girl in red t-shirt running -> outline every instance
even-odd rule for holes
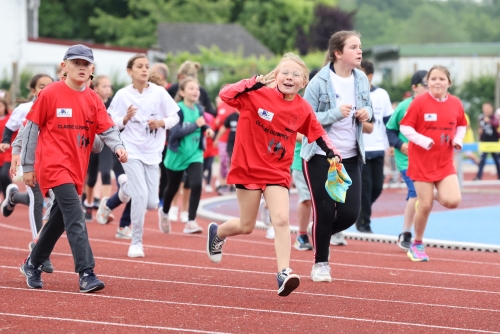
[[[225,87],[219,94],[222,100],[240,111],[235,144],[227,183],[236,185],[236,193],[240,210],[240,218],[231,219],[219,226],[215,222],[208,226],[207,253],[212,262],[220,262],[222,257],[222,247],[227,237],[242,234],[249,234],[254,230],[262,193],[266,200],[275,230],[275,246],[278,268],[277,280],[279,296],[287,296],[300,285],[300,276],[291,273],[289,266],[291,245],[289,223],[289,197],[288,190],[291,178],[290,167],[293,160],[296,132],[304,133],[310,141],[315,141],[327,154],[327,158],[340,157],[324,130],[315,117],[311,107],[297,92],[307,84],[308,70],[304,62],[297,56],[291,53],[286,53],[274,71],[265,76],[260,75]],[[276,80],[276,88],[264,87]]]
[[[436,65],[427,74],[429,93],[421,95],[415,98],[400,124],[400,130],[410,141],[408,151],[409,165],[407,174],[414,182],[418,200],[418,204],[414,220],[415,239],[406,255],[413,261],[429,261],[422,240],[429,215],[432,209],[434,199],[446,208],[456,208],[461,200],[460,188],[453,162],[454,149],[461,150],[467,124],[463,107],[461,101],[447,92],[451,84],[450,74],[447,67]],[[437,193],[433,193],[436,186]]]

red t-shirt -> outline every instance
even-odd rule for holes
[[[206,147],[204,153],[204,158],[213,157],[217,156],[218,154],[218,149],[217,147],[213,145],[213,138],[206,136]],[[211,122],[208,124],[212,130],[215,126],[215,119],[212,115],[208,114],[213,117],[212,118]],[[206,111],[205,113],[205,117],[207,115]]]
[[[217,109],[217,115],[215,119],[215,124],[214,131],[219,131],[220,129],[224,124],[226,118],[237,110],[237,109],[231,106],[224,102],[221,102]],[[225,131],[219,138],[219,142],[227,143],[229,134],[229,131]]]
[[[75,184],[77,192],[81,195],[90,155],[96,133],[102,133],[114,125],[106,110],[105,106],[97,94],[91,89],[87,88],[82,92],[73,90],[66,85],[64,81],[59,81],[47,86],[41,91],[26,118],[38,125],[40,129],[36,153],[35,168],[36,176],[43,194],[46,194],[48,190],[60,185],[70,183]]]
[[[413,100],[400,124],[410,126],[414,128],[416,132],[432,139],[434,144],[429,151],[410,141],[408,151],[409,165],[407,174],[413,181],[432,182],[436,182],[442,180],[447,176],[456,173],[453,163],[453,156],[454,152],[453,141],[458,126],[467,126],[464,110],[461,101],[456,97],[449,94],[447,100],[443,102],[439,102],[429,94],[422,94]]]
[[[10,147],[4,152],[0,153],[0,166],[1,166],[5,163],[10,163],[12,160],[12,148]],[[3,133],[5,129],[5,126],[9,119],[11,114],[7,114],[4,118],[0,118],[0,134],[4,134]],[[18,131],[17,131],[15,132],[14,132],[11,139],[11,143],[14,141],[17,135]]]
[[[237,94],[254,85],[256,78],[251,78],[226,87],[219,93],[222,100],[240,111],[240,115],[237,127],[235,144],[230,169],[227,180],[227,184],[277,184],[289,187],[291,179],[290,167],[293,160],[297,132],[304,134],[311,143],[326,133],[314,115],[310,104],[297,94],[292,101],[284,100],[282,93],[275,89],[265,87],[245,93]]]

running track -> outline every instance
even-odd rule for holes
[[[36,332],[47,333],[73,333],[86,331],[147,333],[155,331],[193,333],[201,332],[240,333],[259,333],[285,331],[308,333],[386,333],[390,332],[435,333],[463,332],[500,333],[500,254],[438,249],[428,249],[431,263],[413,263],[394,245],[349,240],[348,247],[331,248],[332,283],[313,283],[309,277],[312,261],[312,252],[300,252],[293,249],[291,267],[302,277],[301,286],[287,298],[278,297],[275,278],[276,266],[273,243],[264,238],[265,231],[256,230],[252,235],[230,238],[224,248],[223,261],[217,265],[210,262],[205,252],[206,235],[183,235],[181,223],[173,223],[173,233],[166,235],[158,232],[156,211],[147,213],[144,241],[146,257],[142,259],[131,259],[126,256],[129,242],[115,239],[116,224],[101,226],[94,222],[87,225],[96,261],[96,273],[106,284],[106,289],[94,294],[79,293],[69,246],[64,236],[58,243],[51,258],[55,268],[54,274],[43,274],[44,288],[36,291],[28,288],[18,268],[28,253],[27,246],[30,240],[26,207],[18,206],[12,216],[0,220],[0,331],[8,333]],[[208,221],[201,221],[206,231]]]

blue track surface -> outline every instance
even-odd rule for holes
[[[500,206],[491,206],[487,207],[466,209],[449,210],[438,212],[431,212],[425,233],[425,238],[453,241],[500,245]],[[372,219],[371,227],[374,233],[397,236],[401,233],[404,217],[402,216],[389,216],[391,217],[376,218]],[[346,231],[356,232],[355,227],[351,227]]]

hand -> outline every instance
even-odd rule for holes
[[[17,168],[20,164],[20,155],[18,154],[13,154],[12,157],[10,171],[10,177],[13,178],[17,173]]]
[[[261,75],[259,75],[256,77],[256,81],[257,83],[261,83],[264,85],[268,85],[275,81],[274,75],[274,71],[269,73],[265,76]]]
[[[433,142],[432,140],[428,147],[428,150],[431,149],[434,144],[434,140]]]
[[[196,123],[198,127],[201,127],[206,124],[206,122],[203,116],[201,116],[196,120],[195,124]]]
[[[460,151],[461,149],[462,151],[462,146],[456,143],[453,144],[455,145],[453,145],[455,149]]]
[[[209,128],[210,129],[208,129],[205,131],[205,135],[211,138],[213,138],[215,133],[214,132],[213,130]]]
[[[159,120],[153,119],[148,121],[148,125],[151,130],[154,130],[160,128],[165,127],[165,124],[164,120]]]
[[[360,109],[355,112],[355,116],[360,122],[364,122],[368,121],[370,117],[368,112],[365,108],[361,108],[363,109]]]
[[[134,108],[132,104],[127,110],[126,116],[123,119],[124,126],[133,116],[135,116],[136,112],[138,109],[139,108]]]
[[[126,150],[124,149],[118,148],[115,153],[121,163],[126,163],[128,160],[128,154]]]
[[[342,114],[344,117],[345,118],[349,116],[352,109],[352,105],[350,104],[344,104],[340,106],[340,110]]]
[[[5,143],[1,143],[0,146],[0,153],[2,153],[9,149],[10,148],[10,144]]]
[[[403,143],[400,149],[400,150],[403,154],[408,155],[408,143]]]
[[[36,173],[34,172],[27,172],[23,173],[23,180],[26,186],[33,187],[35,186],[37,182],[36,177]]]

